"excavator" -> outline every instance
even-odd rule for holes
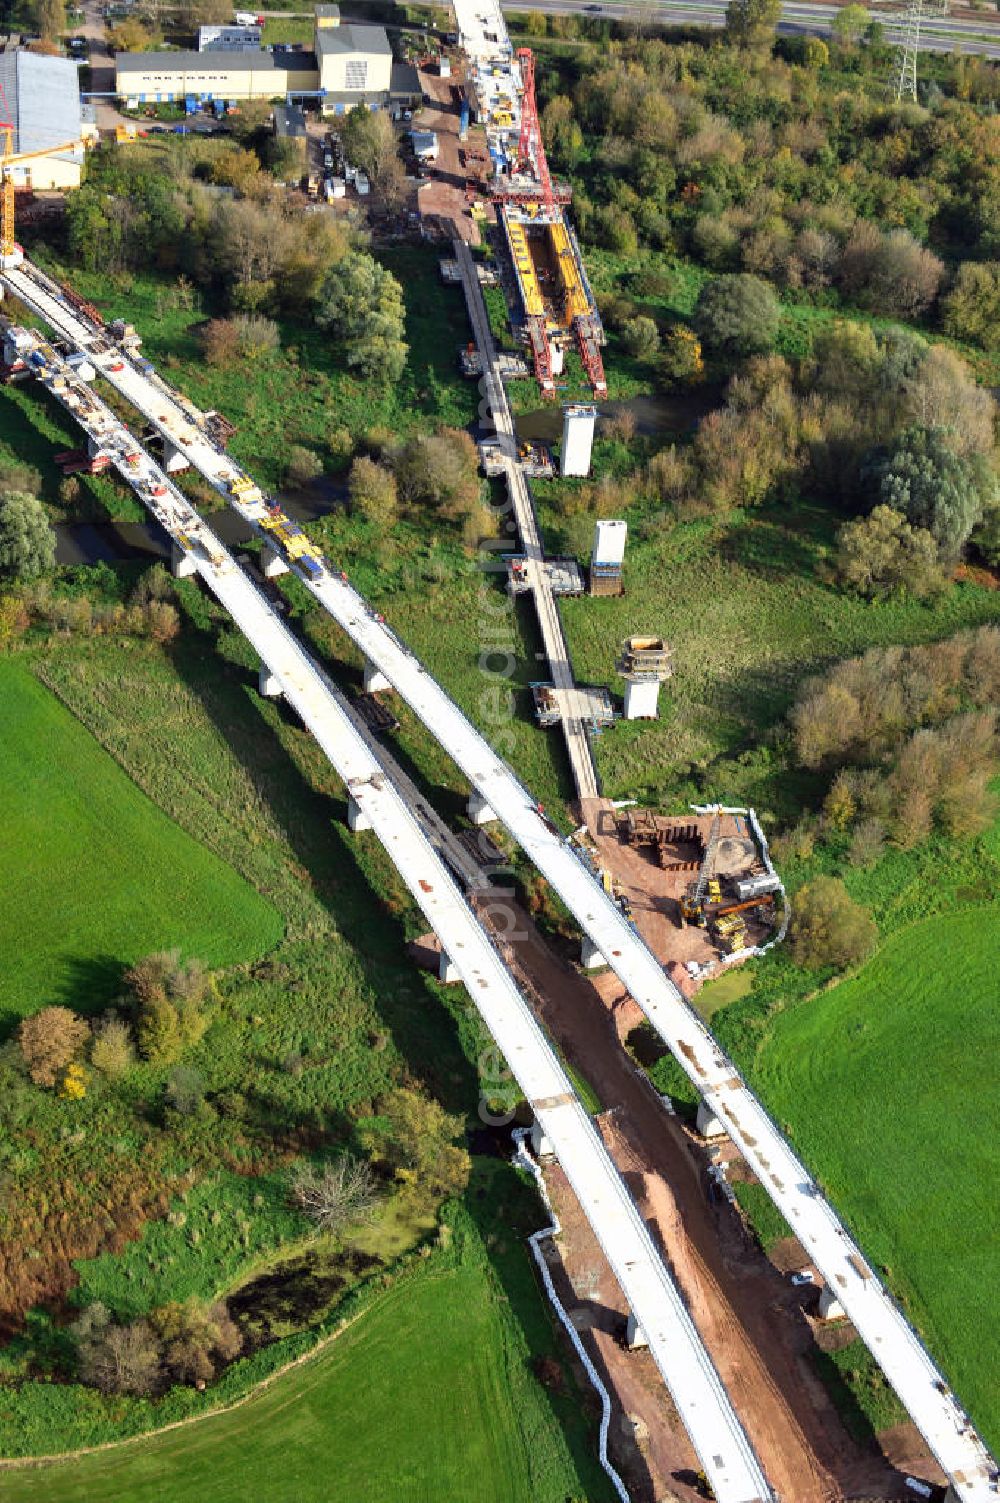
[[[23,255],[15,239],[15,191],[12,168],[25,162],[61,152],[75,150],[84,144],[80,137],[29,152],[14,153],[14,125],[2,85],[0,85],[0,105],[4,118],[0,120],[0,264],[6,265],[18,264]]]

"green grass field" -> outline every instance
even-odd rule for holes
[[[753,1079],[779,1120],[788,1124],[808,1163],[852,1222],[868,1255],[883,1268],[989,1442],[1000,1444],[1000,1361],[982,1316],[1000,1274],[1000,1246],[996,1238],[996,1186],[1000,1179],[1000,1096],[995,1085],[1000,1026],[995,1001],[1000,948],[997,905],[971,906],[914,925],[890,938],[859,976],[777,1015],[759,1050]]]
[[[574,1394],[550,1396],[530,1372],[524,1330],[497,1284],[478,1235],[469,1233],[469,1244],[454,1263],[436,1256],[412,1276],[387,1291],[340,1336],[239,1408],[142,1442],[43,1469],[0,1473],[4,1503],[64,1503],[113,1497],[120,1503],[258,1503],[325,1503],[332,1498],[358,1503],[442,1503],[559,1503],[582,1496],[599,1503],[610,1496],[595,1463],[580,1448],[584,1428]],[[531,1285],[523,1249],[510,1246]]]
[[[21,665],[0,661],[0,759],[6,772],[0,787],[0,826],[6,834],[0,941],[5,960],[0,975],[0,1020],[11,1021],[49,1003],[64,1002],[82,1010],[108,1003],[108,990],[123,965],[150,951],[176,946],[217,966],[261,955],[278,941],[283,927],[278,913],[226,864],[186,834],[147,799],[69,711]]]
[[[868,646],[933,640],[975,624],[1000,619],[1000,594],[971,584],[956,584],[935,607],[912,601],[871,604],[825,583],[821,575],[838,519],[827,510],[800,501],[793,509],[763,508],[724,524],[692,521],[644,539],[634,517],[625,560],[626,594],[616,599],[568,598],[561,607],[577,677],[582,682],[607,682],[618,695],[625,687],[613,670],[620,640],[634,631],[662,634],[674,649],[674,676],[661,691],[658,721],[619,723],[597,743],[597,762],[609,797],[635,794],[655,800],[691,796],[749,801],[794,821],[802,802],[800,783],[762,741],[763,735],[786,711],[803,676],[838,658],[864,651]]]

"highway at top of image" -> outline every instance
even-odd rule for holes
[[[614,20],[639,21],[653,25],[722,26],[728,0],[679,0],[675,3],[665,3],[661,0],[604,0],[600,3],[583,4],[578,0],[512,0],[503,7],[509,13],[537,11],[558,15],[580,14]],[[921,50],[942,52],[954,50],[979,54],[1000,60],[1000,25],[984,16],[956,18],[924,17],[921,26]],[[782,5],[778,33],[787,36],[828,34],[832,20],[842,7],[829,4],[787,3]],[[904,9],[902,3],[898,8],[870,10],[870,15],[885,26],[887,41],[899,40]]]

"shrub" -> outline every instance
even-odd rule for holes
[[[135,1008],[140,1053],[153,1064],[173,1064],[186,1049],[199,1041],[209,1025],[208,1005],[213,988],[212,979],[201,962],[193,958],[182,964],[177,950],[155,954],[141,960],[126,973],[125,980]]]
[[[843,967],[859,964],[871,954],[877,941],[877,930],[868,912],[851,897],[843,883],[837,878],[820,876],[803,886],[795,898],[792,909],[791,938],[792,954],[797,964],[811,968],[832,965]]]
[[[234,329],[239,354],[246,359],[254,360],[265,354],[274,352],[280,349],[280,333],[277,324],[272,320],[254,313],[235,314],[230,321]]]
[[[22,1021],[18,1029],[18,1044],[32,1080],[37,1084],[46,1087],[54,1087],[59,1076],[80,1052],[89,1033],[87,1022],[67,1008],[53,1005]]]
[[[454,1141],[464,1133],[461,1117],[447,1115],[439,1104],[412,1087],[402,1086],[393,1091],[379,1103],[379,1116],[385,1123],[362,1133],[363,1144],[381,1154],[400,1182],[413,1188],[426,1198],[435,1200],[460,1193],[468,1182],[470,1159],[465,1149],[457,1146]]]
[[[751,274],[723,275],[707,282],[700,292],[694,315],[694,325],[706,349],[717,356],[746,356],[765,353],[773,347],[779,326],[780,309],[777,297],[770,285]]]
[[[981,456],[962,457],[956,453],[948,429],[913,427],[902,432],[891,446],[873,451],[863,469],[863,477],[875,499],[903,515],[917,528],[926,528],[934,537],[942,561],[955,562],[979,518],[996,500],[996,480]]]
[[[960,267],[952,290],[942,301],[942,322],[947,333],[956,338],[975,342],[990,350],[1000,347],[1000,262],[965,262]]]
[[[161,1346],[149,1322],[141,1319],[123,1327],[113,1323],[107,1310],[99,1301],[87,1307],[72,1329],[77,1347],[79,1376],[83,1382],[107,1394],[124,1393],[147,1395],[154,1392],[159,1383],[161,1368]]]
[[[135,1052],[130,1031],[126,1023],[115,1015],[104,1020],[96,1029],[90,1053],[91,1065],[109,1080],[116,1081],[122,1078],[135,1063]]]
[[[224,1364],[234,1359],[242,1349],[242,1338],[223,1300],[210,1305],[193,1298],[183,1303],[172,1302],[152,1312],[150,1324],[162,1343],[164,1368],[177,1381],[202,1386],[213,1379]]]
[[[883,854],[885,847],[885,831],[882,822],[878,818],[870,817],[860,821],[853,830],[847,858],[853,866],[867,868],[874,866]]]
[[[288,452],[286,471],[287,477],[294,484],[305,485],[317,479],[323,472],[322,462],[312,450],[300,445],[292,445]]]
[[[947,579],[939,563],[937,542],[927,528],[910,526],[903,514],[881,504],[868,517],[846,523],[838,532],[836,570],[842,584],[872,599],[907,593],[918,599],[930,598],[945,589]]]
[[[366,456],[360,456],[353,461],[349,475],[348,486],[351,503],[367,520],[388,527],[395,520],[398,510],[398,499],[396,477],[391,470]]]
[[[375,1176],[370,1163],[343,1153],[338,1159],[318,1167],[308,1164],[299,1166],[294,1173],[291,1186],[291,1200],[321,1231],[336,1234],[350,1226],[370,1219],[378,1202]]]
[[[36,497],[26,491],[8,490],[0,492],[0,578],[30,580],[52,570],[55,559],[55,537],[42,504]]]
[[[193,1067],[181,1065],[173,1069],[167,1078],[164,1089],[166,1101],[169,1107],[184,1116],[193,1116],[205,1103],[205,1079],[201,1072]]]

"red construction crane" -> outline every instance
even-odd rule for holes
[[[541,188],[541,200],[547,210],[554,211],[556,198],[542,141],[536,101],[534,58],[532,51],[527,48],[521,48],[515,53],[520,66],[522,82],[520,130],[518,154],[520,167],[529,166]]]

